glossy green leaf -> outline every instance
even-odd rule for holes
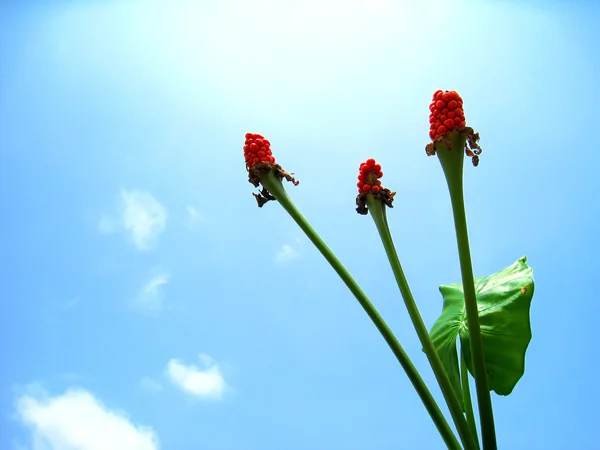
[[[525,371],[525,353],[532,336],[529,316],[530,306],[534,291],[533,270],[526,264],[527,258],[523,257],[512,265],[490,276],[475,279],[480,322],[490,389],[501,395],[509,395]],[[465,354],[465,358],[469,372],[473,373],[468,330],[464,308],[464,296],[461,282],[440,287],[444,300],[443,312],[432,328],[430,334],[458,394],[460,393],[460,383],[456,339],[459,335]]]
[[[445,298],[442,313],[431,329],[430,334],[433,343],[437,350],[443,365],[448,375],[458,399],[464,412],[463,396],[462,393],[457,351],[457,338],[462,327],[466,327],[466,316],[464,310],[464,298],[460,304],[451,298]]]

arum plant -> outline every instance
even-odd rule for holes
[[[371,158],[360,164],[357,187],[359,191],[356,201],[358,214],[364,214],[370,213],[375,223],[401,294],[418,337],[441,389],[462,442],[465,448],[477,448],[477,437],[471,431],[463,413],[462,399],[459,395],[460,389],[455,390],[425,325],[411,291],[393,242],[386,215],[386,207],[392,207],[393,194],[387,189],[381,188],[382,167]]]
[[[439,432],[448,449],[480,449],[469,385],[469,375],[474,377],[483,450],[495,450],[497,446],[491,398],[491,390],[500,395],[509,395],[524,372],[525,353],[531,338],[529,310],[534,288],[532,273],[525,256],[512,265],[490,276],[474,278],[468,238],[462,179],[464,155],[470,156],[476,167],[482,150],[478,145],[479,135],[466,125],[462,100],[457,92],[435,91],[430,108],[430,142],[426,147],[427,155],[438,155],[448,184],[455,225],[462,282],[440,287],[444,301],[441,315],[428,332],[406,278],[388,225],[386,209],[392,207],[395,193],[383,187],[381,166],[372,157],[360,164],[358,179],[357,213],[372,216],[412,323],[440,388],[458,434],[457,438],[416,368],[396,337],[368,297],[338,259],[295,206],[284,187],[283,179],[297,186],[299,182],[275,162],[268,140],[258,134],[246,133],[244,152],[249,181],[261,191],[253,194],[260,208],[270,201],[277,201],[299,226],[340,277],[370,318],[403,368]]]
[[[284,179],[298,185],[297,181],[279,165],[275,163],[270,147],[270,142],[258,134],[247,133],[244,148],[246,163],[249,175],[249,180],[255,187],[264,186],[259,194],[254,193],[259,207],[272,200],[277,200],[298,225],[340,277],[370,318],[381,334],[403,368],[424,405],[445,443],[449,449],[461,449],[460,445],[437,404],[416,368],[394,334],[370,300],[354,279],[297,208],[287,193],[282,183]]]
[[[435,140],[425,148],[429,157],[437,154],[443,169],[449,189],[454,218],[463,286],[467,325],[470,332],[469,348],[472,357],[484,449],[497,449],[492,403],[488,383],[485,356],[479,320],[479,316],[470,251],[463,192],[463,169],[465,152],[472,157],[473,165],[478,166],[481,149],[477,143],[479,137],[471,128],[467,128],[464,116],[463,101],[456,91],[446,92],[439,90],[434,93],[430,109],[430,136]]]

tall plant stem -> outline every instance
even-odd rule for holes
[[[480,326],[469,242],[465,208],[464,203],[463,180],[464,152],[467,137],[455,131],[450,134],[452,148],[447,150],[444,145],[439,145],[436,151],[444,172],[449,190],[453,212],[463,286],[470,345],[470,350],[474,374],[482,435],[483,450],[497,450],[496,436],[491,396],[488,383],[484,350]]]
[[[463,401],[465,408],[467,422],[473,436],[476,442],[478,439],[477,431],[471,398],[469,382],[469,373],[467,368],[465,359],[464,355],[464,351],[461,347],[460,353],[461,361],[461,377],[462,385]]]
[[[399,259],[389,228],[386,215],[386,207],[383,201],[368,194],[367,199],[368,209],[376,225],[399,289],[419,339],[441,389],[462,442],[465,449],[477,449],[477,445],[466,421],[459,400],[423,320],[413,296]]]
[[[276,199],[302,230],[329,263],[355,297],[370,318],[385,340],[404,370],[428,412],[445,443],[449,449],[460,450],[461,446],[441,411],[416,368],[394,334],[369,299],[346,269],[300,212],[286,192],[280,180],[271,171],[261,177],[261,183]]]

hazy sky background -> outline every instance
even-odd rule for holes
[[[449,200],[439,162],[424,153],[428,137],[428,104],[435,89],[456,89],[463,97],[468,125],[480,132],[483,151],[479,168],[466,167],[467,207],[476,276],[490,274],[527,255],[537,283],[531,310],[533,338],[527,353],[526,373],[509,398],[493,396],[500,449],[600,449],[597,376],[598,256],[597,140],[600,72],[599,2],[587,1],[301,1],[3,1],[0,7],[0,174],[2,278],[0,344],[4,359],[0,373],[0,448],[14,450],[288,450],[440,449],[444,445],[405,375],[358,303],[276,202],[257,209],[245,171],[241,147],[247,130],[267,136],[278,161],[302,181],[288,192],[387,318],[440,401],[440,395],[398,293],[371,219],[355,214],[355,180],[359,163],[372,155],[383,165],[385,185],[399,193],[388,217],[403,264],[427,325],[432,326],[442,307],[438,286],[460,280]]]

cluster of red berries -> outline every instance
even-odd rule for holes
[[[432,102],[429,107],[431,114],[429,115],[430,127],[429,137],[434,141],[438,138],[453,130],[465,127],[466,125],[463,107],[463,102],[459,94],[455,91],[445,91],[439,90],[434,93]]]
[[[263,162],[270,163],[276,163],[270,148],[270,142],[261,135],[252,133],[246,133],[245,138],[245,143],[243,147],[246,164],[248,168],[252,168],[255,164]]]
[[[359,193],[376,192],[382,189],[380,179],[383,175],[380,164],[377,164],[373,158],[369,158],[364,162],[360,164],[357,186]]]

